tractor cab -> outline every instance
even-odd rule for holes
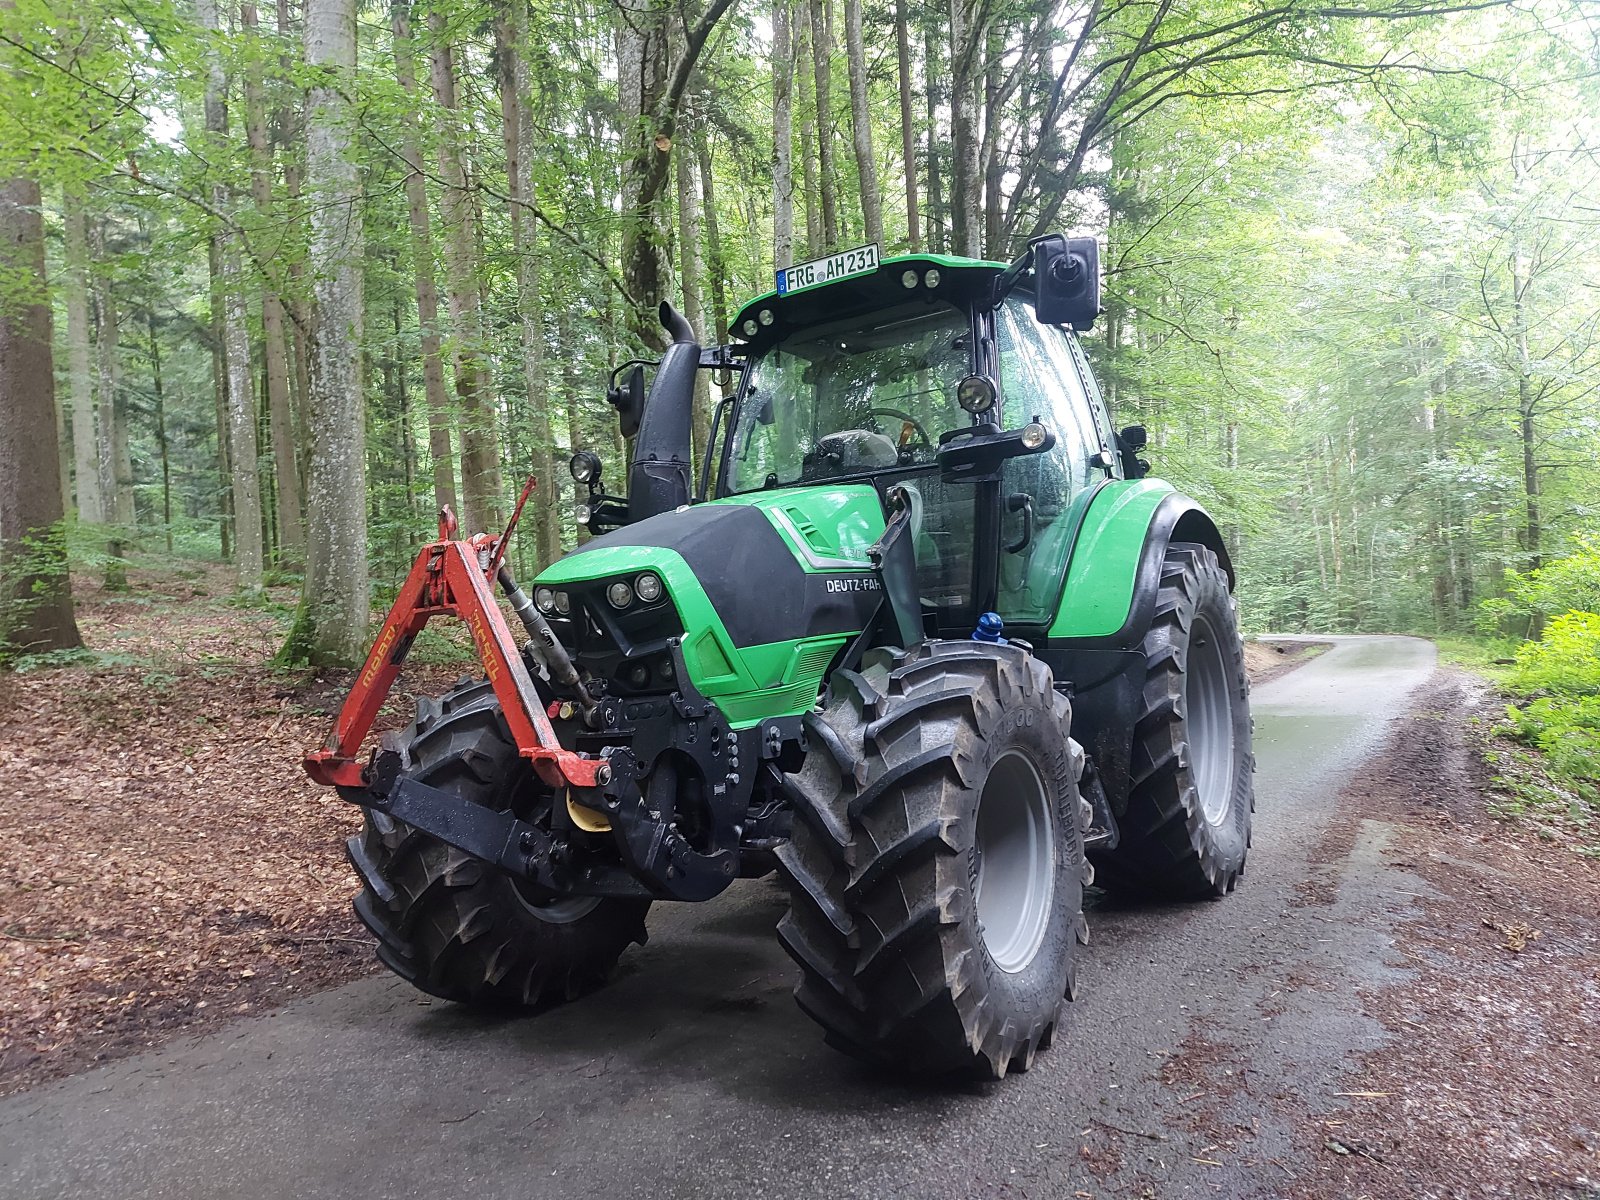
[[[643,520],[692,500],[746,504],[796,489],[871,490],[886,520],[897,504],[908,508],[921,628],[934,636],[965,636],[984,612],[997,612],[1005,624],[1042,631],[1054,613],[1073,532],[1097,485],[1124,474],[1109,416],[1072,329],[1088,328],[1098,312],[1097,254],[1093,239],[1043,238],[1012,265],[931,254],[879,259],[874,246],[850,250],[779,271],[776,289],[747,303],[733,322],[740,343],[708,352],[675,344],[657,368],[657,381],[645,402],[639,377],[612,393],[627,428],[638,429],[628,498],[598,496],[588,510],[597,529]],[[681,416],[671,421],[671,444],[663,449],[649,434],[671,410],[684,411],[693,377],[678,365],[693,356],[701,369],[738,367],[738,388],[717,408],[694,495],[687,493],[687,445]],[[882,525],[845,522],[832,549],[864,566]],[[663,471],[677,471],[680,487],[663,497],[656,489]],[[586,457],[576,471],[593,479],[594,467]]]
[[[1098,482],[1121,475],[1110,419],[1072,331],[1039,319],[1037,257],[1075,253],[1085,282],[1093,277],[1094,243],[1055,238],[1012,265],[924,254],[888,259],[871,271],[827,286],[762,296],[746,305],[735,320],[747,364],[717,452],[715,496],[730,497],[779,488],[866,482],[886,499],[895,488],[908,500],[921,602],[930,631],[947,637],[971,631],[980,612],[997,611],[1007,625],[1046,625],[1055,605],[1073,520]],[[956,466],[971,455],[974,436],[1041,426],[1046,436],[1036,446],[1012,442],[976,470]],[[1086,328],[1098,309],[1098,288],[1084,283],[1066,317]]]

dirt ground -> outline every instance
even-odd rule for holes
[[[351,882],[341,843],[360,824],[354,810],[303,776],[302,750],[320,744],[347,680],[275,672],[266,664],[287,623],[283,607],[251,608],[229,603],[227,573],[209,568],[178,577],[134,572],[131,593],[110,596],[83,584],[76,588],[80,627],[89,645],[126,662],[0,676],[0,773],[16,785],[0,814],[0,1094],[8,1093],[255,1012],[374,970],[369,938],[350,912]],[[462,672],[459,666],[409,671],[385,711],[385,725],[402,724],[412,712],[410,692],[440,691]]]
[[[1266,642],[1252,639],[1244,641],[1243,648],[1246,671],[1253,686],[1259,686],[1292,670],[1325,651],[1330,643],[1323,642]]]
[[[1364,996],[1367,1008],[1395,1035],[1390,1045],[1368,1056],[1347,1081],[1345,1108],[1306,1115],[1304,1158],[1315,1165],[1313,1178],[1299,1178],[1292,1194],[1307,1197],[1600,1197],[1600,863],[1572,852],[1558,830],[1497,820],[1485,811],[1493,790],[1478,745],[1497,714],[1498,702],[1481,681],[1458,671],[1441,669],[1394,730],[1387,748],[1345,797],[1349,815],[1322,849],[1328,862],[1347,851],[1364,821],[1384,822],[1393,832],[1384,859],[1428,885],[1398,932],[1397,949],[1409,963],[1408,981]]]

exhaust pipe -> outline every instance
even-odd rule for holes
[[[691,437],[694,391],[700,355],[695,333],[685,318],[664,300],[659,309],[660,322],[672,339],[660,361],[644,407],[628,477],[629,518],[633,522],[687,505],[692,497],[692,462]]]

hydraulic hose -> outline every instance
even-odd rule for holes
[[[544,664],[553,680],[574,692],[586,717],[593,711],[597,703],[569,655],[537,607],[515,581],[508,568],[502,563],[496,578],[532,640],[534,652]]]

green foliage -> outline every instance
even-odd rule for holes
[[[1507,706],[1505,732],[1518,741],[1543,753],[1546,770],[1600,817],[1600,614],[1571,610],[1552,619],[1539,641],[1526,644],[1516,653],[1516,665],[1508,680],[1509,687],[1526,702]]]
[[[1525,631],[1539,621],[1569,610],[1600,612],[1600,541],[1587,536],[1579,539],[1579,549],[1574,553],[1527,572],[1507,570],[1504,577],[1504,595],[1487,599],[1479,605],[1479,625],[1485,632],[1506,629]]]

